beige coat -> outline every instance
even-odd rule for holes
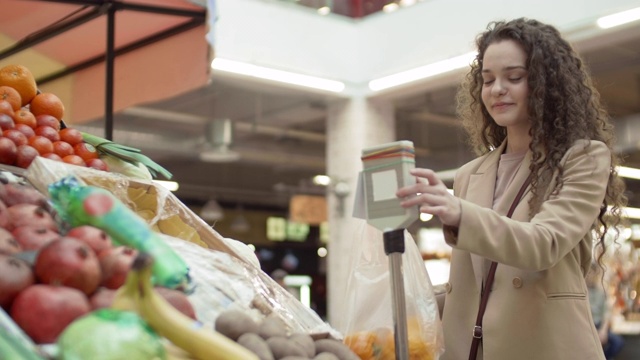
[[[456,174],[454,192],[461,198],[462,214],[459,228],[444,227],[445,240],[453,246],[452,263],[443,313],[443,324],[446,350],[441,360],[467,360],[480,298],[484,258],[499,262],[483,321],[483,341],[478,359],[491,360],[572,360],[604,359],[601,345],[592,320],[584,276],[590,266],[592,241],[590,229],[596,218],[605,193],[610,165],[610,152],[604,143],[592,141],[586,150],[587,141],[581,141],[569,149],[562,160],[564,185],[560,192],[552,196],[547,189],[544,203],[539,213],[529,221],[529,200],[531,192],[527,190],[510,220],[505,215],[508,209],[491,210],[498,163],[505,145],[463,166]],[[504,194],[506,202],[511,203],[528,175],[531,156],[530,151],[526,156],[511,185]],[[550,187],[558,180],[556,173]]]

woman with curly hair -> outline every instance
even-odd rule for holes
[[[411,173],[419,179],[416,184],[399,189],[397,193],[404,207],[419,206],[420,211],[437,216],[443,225],[445,239],[453,248],[442,318],[446,349],[442,359],[484,359],[493,360],[534,359],[605,359],[598,334],[592,320],[585,277],[590,268],[595,244],[603,255],[606,231],[620,223],[620,208],[625,205],[624,185],[615,170],[620,160],[613,150],[614,134],[611,121],[599,100],[599,96],[580,57],[554,27],[535,20],[521,18],[506,22],[494,22],[476,38],[478,54],[458,94],[458,111],[479,157],[461,167],[454,178],[454,196],[431,169],[414,169]],[[479,312],[484,294],[485,309]]]

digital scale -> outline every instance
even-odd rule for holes
[[[409,360],[407,321],[404,284],[402,265],[402,256],[405,250],[405,243],[404,232],[406,227],[418,219],[419,211],[417,207],[403,208],[400,204],[401,200],[396,197],[397,190],[402,187],[415,184],[415,177],[410,174],[410,170],[415,168],[415,153],[413,142],[404,140],[371,147],[363,150],[361,159],[363,164],[363,169],[360,175],[354,210],[354,216],[366,219],[367,223],[383,231],[384,249],[389,261],[394,328],[395,354],[398,360]]]

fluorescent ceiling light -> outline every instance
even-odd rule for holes
[[[330,80],[296,73],[268,68],[246,63],[219,58],[215,58],[211,65],[212,69],[222,71],[248,76],[264,79],[322,90],[339,93],[345,89],[345,84],[339,81]]]
[[[476,52],[471,52],[466,54],[440,61],[430,64],[395,74],[370,81],[369,84],[369,88],[373,91],[377,91],[401,85],[451,71],[457,69],[469,66],[477,54]]]
[[[616,168],[619,176],[622,177],[633,179],[640,179],[640,169],[620,166]]]
[[[387,13],[393,12],[397,10],[398,10],[399,6],[397,3],[390,3],[383,6],[383,11]]]
[[[323,15],[328,15],[331,11],[330,7],[326,6],[324,6],[317,9],[318,14]]]
[[[599,27],[605,29],[617,26],[634,21],[640,20],[640,7],[621,12],[599,18],[596,22]]]
[[[170,191],[176,191],[179,189],[179,185],[177,182],[173,181],[153,180],[153,182],[165,188]]]
[[[628,207],[620,209],[622,210],[622,215],[625,217],[635,219],[640,219],[640,208],[635,208]]]

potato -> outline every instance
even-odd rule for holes
[[[235,341],[243,334],[248,333],[257,333],[259,328],[257,323],[250,317],[241,311],[235,310],[228,310],[219,314],[215,321],[214,326],[215,330]]]
[[[340,360],[337,356],[331,353],[327,352],[324,352],[320,353],[313,358],[313,360]]]
[[[256,334],[248,332],[243,334],[237,339],[237,343],[248,349],[254,353],[258,356],[260,360],[275,360],[273,355],[269,346],[263,338]]]
[[[313,358],[316,353],[315,344],[314,340],[310,335],[302,333],[292,334],[289,338],[293,342],[297,343],[305,350],[306,354],[309,358]]]
[[[277,336],[273,336],[266,340],[266,342],[271,350],[272,354],[274,355],[275,359],[281,359],[288,356],[297,356],[307,358],[305,350],[301,346],[294,342],[284,337]]]
[[[285,324],[283,320],[276,315],[273,314],[266,317],[258,327],[257,333],[265,339],[268,339],[275,336],[283,337],[287,337],[287,329]]]
[[[341,360],[360,360],[360,358],[346,345],[340,341],[331,339],[322,339],[315,341],[316,353],[319,354],[323,352],[327,352],[331,353],[335,355]]]

